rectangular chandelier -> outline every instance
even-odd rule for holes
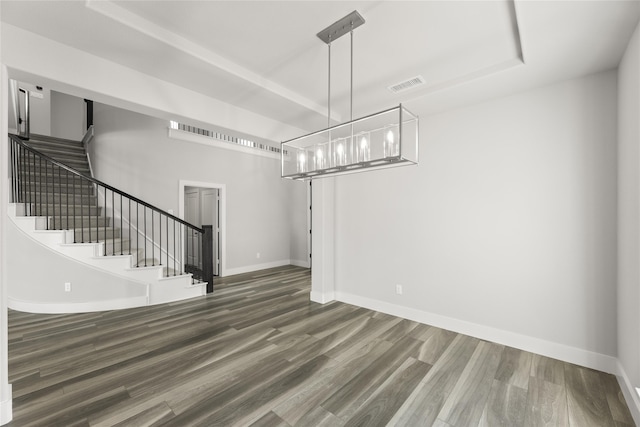
[[[419,119],[401,105],[396,107],[283,142],[281,152],[282,178],[301,180],[359,172],[364,170],[418,164]]]
[[[364,19],[357,11],[353,12],[316,34],[328,47],[328,111],[327,115],[329,126],[325,129],[283,142],[281,148],[281,176],[288,179],[301,180],[352,173],[367,170],[414,164],[418,163],[419,119],[400,104],[396,107],[353,120],[353,30],[365,23]],[[331,43],[346,34],[351,34],[351,74],[350,99],[351,121],[330,127],[331,107]]]

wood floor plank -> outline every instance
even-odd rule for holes
[[[565,377],[567,392],[567,397],[569,421],[571,425],[582,426],[595,426],[608,427],[615,426],[600,377],[600,374],[592,370],[565,363]]]
[[[450,331],[434,327],[432,327],[415,338],[425,342],[420,348],[418,359],[429,364],[434,364],[455,338],[456,334]],[[414,336],[412,333],[410,336]]]
[[[140,426],[146,426],[156,424],[161,424],[166,422],[175,416],[175,415],[165,402],[156,405],[127,418],[117,423],[111,423],[115,427],[123,427],[135,425]]]
[[[531,376],[556,384],[564,386],[565,381],[564,370],[564,363],[558,360],[539,355],[532,355]]]
[[[13,389],[14,418],[8,427],[133,426],[300,426],[385,425],[458,427],[463,425],[560,426],[596,427],[611,425],[627,427],[633,422],[615,377],[537,355],[493,344],[446,330],[336,301],[325,305],[309,302],[310,272],[300,267],[285,266],[216,280],[215,293],[200,298],[140,308],[92,313],[43,315],[9,311],[9,374]]]
[[[495,379],[500,381],[527,390],[530,376],[532,361],[532,354],[521,350],[506,346],[496,373]]]
[[[364,402],[353,415],[349,417],[344,425],[349,427],[360,426],[374,426],[385,425],[394,415],[407,398],[428,372],[432,366],[412,358],[408,358],[376,391],[373,395]]]
[[[520,427],[524,425],[525,412],[527,401],[527,390],[498,380],[494,380],[486,405],[478,425],[480,427],[497,427],[501,426],[508,427]]]
[[[244,399],[225,406],[221,410],[212,413],[204,419],[203,425],[230,425],[234,423],[241,425],[246,425],[256,420],[259,415],[293,394],[300,388],[304,386],[305,382],[316,373],[326,372],[326,367],[333,362],[325,356],[321,355],[301,365],[284,376],[281,376],[274,381],[270,381],[260,385],[253,393],[254,397],[250,399]]]
[[[305,414],[295,425],[298,426],[331,427],[339,427],[343,425],[343,421],[330,412],[326,410],[321,406],[317,406],[311,411]]]
[[[286,421],[293,425],[299,424],[304,425],[304,419],[315,418],[316,409],[335,392],[359,374],[368,366],[388,351],[393,346],[388,341],[375,340],[361,347],[358,353],[353,354],[352,358],[338,365],[334,371],[318,379],[289,399],[275,407],[274,411]],[[320,413],[329,412],[323,409]]]
[[[482,415],[504,348],[499,345],[482,341],[478,345],[470,360],[455,386],[449,395],[437,417],[452,425],[476,425]]]
[[[528,391],[524,425],[527,427],[550,427],[555,426],[560,427],[569,425],[566,391],[563,385],[559,385],[533,376],[530,378]]]
[[[613,375],[602,373],[601,372],[600,377],[602,381],[603,387],[612,416],[614,421],[622,425],[628,425],[633,426],[634,422],[633,418],[627,406],[619,384],[617,378]]]
[[[385,380],[409,357],[417,356],[417,351],[422,343],[417,340],[406,336],[396,343],[387,351],[350,381],[334,393],[331,397],[324,401],[321,405],[330,412],[343,419],[348,418],[357,411],[357,408],[368,399]]]
[[[430,425],[434,423],[446,401],[472,356],[480,341],[467,336],[458,335],[447,349],[433,366],[423,380],[401,407],[390,421],[390,425],[406,426],[425,425]]]
[[[251,424],[250,423],[250,427],[292,427],[287,423],[281,418],[273,412],[269,410],[269,412]]]

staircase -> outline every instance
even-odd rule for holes
[[[12,189],[10,216],[19,229],[49,248],[83,263],[135,281],[146,283],[148,287],[147,305],[183,299],[205,294],[207,289],[203,260],[208,256],[206,248],[200,249],[204,240],[201,230],[143,201],[98,181],[91,177],[91,168],[82,142],[32,134],[28,142],[11,135]]]
[[[49,165],[39,160],[32,164],[22,168],[20,172],[20,178],[24,181],[33,183],[33,191],[28,192],[27,199],[32,201],[31,212],[37,216],[46,216],[48,220],[47,230],[74,230],[75,235],[80,236],[80,241],[84,241],[82,235],[84,231],[90,228],[89,220],[94,217],[94,225],[103,226],[110,226],[111,218],[101,215],[102,212],[98,204],[97,197],[93,192],[93,186],[89,183],[74,183],[73,178],[66,176],[57,176]],[[82,142],[40,135],[32,134],[26,145],[86,176],[92,176],[88,158]],[[92,241],[91,235],[87,233],[88,241]],[[27,159],[23,158],[23,166]]]
[[[35,134],[31,134],[29,140],[24,142],[29,146],[42,153],[58,161],[87,176],[92,176],[91,170],[83,142]]]

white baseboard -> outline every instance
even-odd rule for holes
[[[266,269],[289,265],[291,264],[291,260],[287,259],[267,263],[250,265],[241,267],[233,268],[229,268],[225,269],[224,273],[224,277],[256,271]]]
[[[8,307],[14,310],[33,313],[48,314],[82,313],[132,308],[145,306],[149,305],[149,298],[145,296],[134,297],[101,301],[81,302],[72,303],[68,302],[52,303],[54,302],[35,302],[19,300],[9,297],[7,301]]]
[[[0,426],[9,423],[12,419],[12,411],[11,384],[6,385],[8,397],[4,400],[0,401]]]
[[[625,400],[634,420],[636,424],[640,426],[640,396],[637,389],[633,386],[622,365],[618,359],[618,368],[617,379],[624,396]]]
[[[381,301],[337,291],[334,298],[339,301],[434,326],[485,340],[553,358],[609,373],[618,374],[618,360],[614,357],[524,335],[487,326],[477,324],[436,314]],[[319,294],[315,298],[322,298]],[[312,296],[312,301],[321,302],[314,300]]]
[[[316,302],[322,304],[323,304],[336,300],[336,297],[335,292],[327,292],[311,291],[310,295],[310,299],[312,302]]]
[[[309,261],[297,260],[290,260],[290,264],[296,266],[306,268],[310,268]]]

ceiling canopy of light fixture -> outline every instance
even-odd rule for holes
[[[356,10],[316,34],[320,39],[328,45],[328,128],[283,142],[281,153],[281,174],[283,178],[300,180],[345,174],[368,170],[415,164],[418,162],[419,118],[401,105],[354,120],[353,113],[353,30],[366,22]],[[330,127],[331,107],[331,44],[345,34],[350,34],[351,42],[350,121]]]

